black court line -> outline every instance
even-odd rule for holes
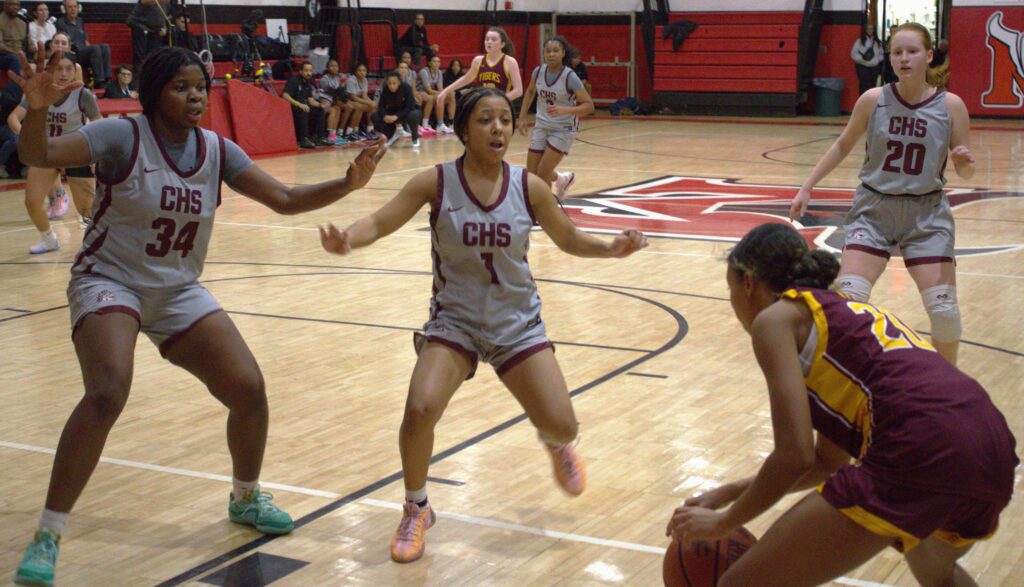
[[[654,300],[604,287],[587,285],[582,286],[632,298],[658,307],[674,318],[677,323],[677,332],[672,338],[660,347],[609,372],[571,391],[570,396],[575,397],[667,351],[681,342],[688,332],[688,325],[683,315],[674,309]],[[280,537],[276,536],[264,535],[248,543],[198,565],[168,580],[158,584],[157,587],[172,587],[189,581],[241,555],[258,548]],[[402,478],[402,472],[399,470],[336,500],[295,521],[295,530],[341,508]],[[436,454],[431,458],[430,463],[434,464],[492,437],[528,419],[525,413],[499,424],[447,449]]]
[[[3,308],[2,310],[21,313],[30,313],[31,311],[32,310],[27,310],[15,308]]]
[[[663,379],[667,379],[668,377],[667,375],[653,374],[634,372],[628,372],[627,375],[643,377]]]
[[[0,319],[0,323],[19,319],[33,316],[69,307],[66,303],[64,305],[58,306],[53,307],[42,310],[34,311],[29,311],[25,313],[18,315]]]
[[[427,480],[430,482],[438,483],[451,486],[464,486],[465,482],[458,481],[441,478],[430,476],[428,474]]]

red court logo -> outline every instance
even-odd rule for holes
[[[656,237],[723,242],[736,242],[751,229],[766,222],[787,223],[791,202],[799,188],[795,186],[766,185],[739,183],[735,180],[681,176],[668,176],[567,199],[563,205],[566,212],[579,228],[589,232],[616,233],[628,228],[634,228]],[[842,226],[855,194],[853,189],[815,188],[806,216],[793,225],[812,246],[835,252],[841,251],[845,242]],[[946,190],[952,208],[980,201],[1023,197],[1024,193],[958,188]],[[1024,243],[956,248],[957,255],[996,253],[1024,248]]]
[[[993,108],[1018,108],[1024,105],[1024,33],[1007,28],[1002,22],[1003,14],[1000,10],[991,14],[986,25],[987,32],[986,43],[992,55],[991,66],[990,87],[981,97],[982,106]]]

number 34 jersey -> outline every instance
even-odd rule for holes
[[[471,190],[463,172],[463,158],[437,165],[438,175],[437,198],[431,207],[432,247],[434,283],[431,304],[431,319],[461,330],[477,340],[493,345],[510,345],[520,340],[524,332],[540,324],[541,303],[527,260],[533,217],[527,186],[527,170],[504,163],[499,196],[492,204],[484,206]]]
[[[858,179],[873,192],[890,195],[927,195],[941,190],[945,184],[944,172],[951,139],[951,123],[945,100],[946,94],[941,88],[920,103],[911,105],[898,92],[895,84],[886,84],[882,89],[868,122],[865,160]]]
[[[1002,467],[1002,463],[1015,462],[1014,441],[1004,418],[980,384],[941,357],[926,340],[885,309],[847,298],[836,292],[796,287],[783,293],[781,299],[802,302],[811,310],[817,335],[805,381],[813,428],[865,465],[866,469],[906,488],[999,500],[1013,491],[1013,467]]]
[[[144,116],[131,118],[134,146],[122,177],[98,177],[92,224],[84,236],[82,247],[72,267],[72,275],[97,274],[130,286],[157,289],[174,289],[196,281],[202,271],[220,195],[225,156],[224,140],[214,132],[199,128],[194,129],[197,146],[197,165],[190,171],[181,171],[157,139],[151,122]]]

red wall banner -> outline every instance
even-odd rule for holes
[[[1024,7],[1003,6],[984,7],[953,7],[949,55],[951,76],[948,89],[963,99],[971,115],[995,117],[1024,117]]]

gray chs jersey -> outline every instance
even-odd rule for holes
[[[471,336],[494,345],[508,345],[520,340],[524,332],[540,323],[541,302],[527,262],[530,233],[535,220],[528,199],[527,172],[524,168],[503,163],[503,183],[498,199],[490,206],[483,206],[470,191],[463,172],[463,158],[438,165],[438,197],[431,209],[433,271],[434,278],[431,317],[461,329]]]
[[[59,136],[73,132],[83,127],[86,121],[86,117],[80,106],[80,101],[83,88],[74,89],[60,104],[51,105],[48,109],[47,116],[47,130],[49,136]]]
[[[157,289],[173,289],[195,282],[202,271],[216,210],[219,204],[225,145],[222,138],[214,132],[197,127],[198,163],[192,172],[181,172],[155,137],[151,122],[142,115],[130,119],[134,136],[134,147],[130,155],[131,163],[122,177],[107,177],[97,174],[97,186],[93,209],[93,223],[84,236],[82,247],[72,267],[72,275],[97,274],[130,286]]]
[[[560,72],[552,77],[549,73],[547,64],[535,68],[533,75],[537,92],[536,125],[545,129],[577,131],[579,126],[578,117],[572,114],[557,116],[553,116],[547,113],[547,107],[553,105],[574,107],[577,103],[575,90],[583,87],[576,73],[569,67],[564,66]]]
[[[896,92],[894,83],[883,87],[868,123],[865,160],[859,178],[865,187],[877,193],[892,195],[923,195],[938,192],[945,184],[944,172],[951,138],[951,124],[945,101],[945,92],[941,89],[918,105],[910,105]]]

